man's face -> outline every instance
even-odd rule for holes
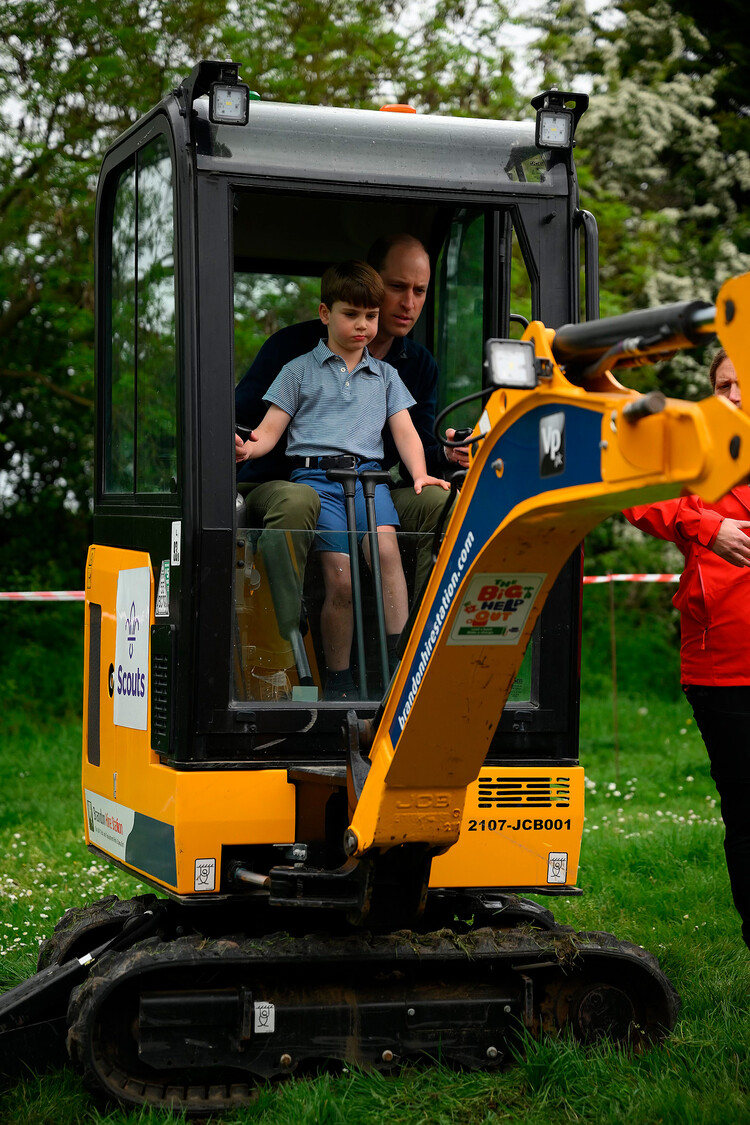
[[[424,250],[418,247],[406,245],[395,245],[389,252],[380,271],[385,287],[385,296],[380,311],[380,336],[404,337],[416,322],[424,305],[430,278],[429,258]]]
[[[721,362],[716,370],[714,393],[727,398],[735,405],[739,407],[741,403],[740,389],[734,365],[730,359],[726,358]]]

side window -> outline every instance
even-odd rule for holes
[[[437,263],[437,362],[441,374],[438,409],[442,409],[451,402],[481,388],[484,345],[484,279],[485,215],[474,210],[463,209],[456,214]],[[448,420],[449,425],[457,427],[474,425],[482,404],[473,402],[453,412]]]
[[[107,492],[121,493],[134,491],[135,410],[135,335],[136,207],[135,168],[134,163],[120,174],[114,200],[110,257],[109,327],[107,377],[108,386],[105,455],[105,488]]]
[[[171,159],[166,137],[162,134],[143,147],[119,177],[114,192],[108,278],[109,325],[105,371],[107,386],[107,421],[105,467],[105,492],[110,493],[167,493],[175,491],[177,471],[177,383],[174,215]]]

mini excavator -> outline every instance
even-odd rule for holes
[[[37,975],[0,997],[0,1053],[5,1071],[70,1059],[99,1091],[125,1104],[171,1107],[200,1116],[245,1104],[257,1082],[348,1064],[387,1072],[412,1059],[491,1069],[507,1061],[514,1035],[568,1032],[585,1043],[604,1036],[639,1049],[670,1034],[680,1009],[676,992],[650,952],[609,935],[561,926],[536,897],[575,894],[584,812],[584,779],[577,752],[582,538],[601,520],[624,507],[694,491],[713,501],[750,472],[750,419],[724,399],[684,402],[628,390],[612,373],[720,338],[734,360],[746,404],[750,399],[745,323],[750,315],[750,274],[726,282],[715,305],[699,300],[599,320],[596,221],[580,207],[571,147],[587,96],[552,90],[535,97],[536,122],[501,122],[267,103],[251,96],[234,63],[207,61],[112,146],[102,165],[97,204],[97,441],[93,545],[87,558],[82,795],[87,847],[154,889],[152,893],[70,909],[41,948]],[[282,322],[308,315],[322,270],[332,260],[364,256],[374,236],[404,229],[422,240],[430,255],[433,281],[415,335],[438,359],[436,442],[445,419],[469,429],[470,467],[453,484],[440,525],[399,534],[412,605],[393,677],[384,658],[376,559],[355,590],[358,697],[340,703],[322,699],[319,573],[308,533],[253,526],[234,479],[233,430],[235,385],[260,340]],[[528,294],[530,321],[510,308],[517,293]]]

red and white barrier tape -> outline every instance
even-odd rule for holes
[[[9,592],[0,592],[0,600],[11,601],[40,601],[44,602],[49,601],[83,601],[85,597],[84,591],[13,591]]]
[[[645,582],[668,583],[679,582],[681,574],[647,574],[611,574],[600,576],[584,576],[583,580],[584,584],[595,584],[615,582]]]
[[[10,592],[0,592],[0,601],[22,601],[29,602],[38,601],[42,602],[51,601],[83,601],[85,597],[84,591],[12,591]],[[609,575],[584,576],[583,584],[598,584],[616,582],[642,582],[675,583],[679,581],[681,574],[607,574]]]

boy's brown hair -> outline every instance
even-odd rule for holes
[[[347,260],[329,267],[321,278],[321,302],[330,310],[336,300],[359,308],[378,309],[384,300],[385,291],[381,276],[364,261]]]

